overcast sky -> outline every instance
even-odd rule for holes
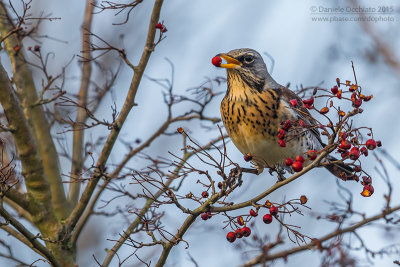
[[[166,57],[175,64],[175,91],[183,93],[186,89],[200,84],[208,77],[224,76],[226,72],[211,65],[211,58],[218,53],[227,52],[233,49],[247,47],[272,56],[274,60],[273,78],[283,86],[290,82],[292,89],[299,85],[312,86],[322,83],[322,87],[329,88],[334,85],[337,76],[344,80],[353,78],[350,60],[354,61],[359,83],[370,94],[374,95],[373,101],[367,103],[364,113],[353,123],[372,127],[377,138],[381,140],[386,150],[396,159],[400,159],[399,125],[397,116],[400,97],[400,79],[376,51],[369,36],[365,34],[357,21],[333,21],[346,17],[356,17],[359,13],[346,14],[349,1],[266,1],[196,0],[165,1],[160,17],[168,29],[167,38],[157,47],[150,60],[145,75],[157,78],[170,78],[170,69]],[[80,51],[80,30],[84,9],[84,0],[56,1],[35,0],[32,4],[36,12],[42,10],[62,19],[44,23],[41,29],[43,33],[68,42],[46,41],[43,45],[44,51],[54,51],[56,55],[51,67],[55,72]],[[225,241],[226,230],[222,229],[222,219],[215,218],[212,231],[207,233],[202,221],[196,223],[188,232],[187,239],[191,245],[189,250],[182,244],[174,248],[168,261],[167,266],[193,266],[187,255],[188,251],[200,266],[235,266],[244,259],[235,246]],[[135,63],[142,50],[153,1],[145,1],[134,10],[127,25],[117,26],[110,24],[124,20],[124,16],[115,16],[110,11],[95,16],[93,31],[112,43],[118,44],[118,34],[125,34],[124,44],[129,58]],[[121,133],[124,140],[131,141],[144,136],[156,128],[163,119],[163,110],[157,108],[161,102],[161,89],[145,78],[140,86],[136,101],[139,105],[130,116]],[[270,198],[277,202],[306,194],[310,200],[309,204],[313,211],[327,211],[329,207],[322,201],[327,200],[337,200],[336,179],[325,170],[314,170],[303,178],[272,194]],[[380,33],[381,38],[390,44],[395,51],[399,51],[400,18],[398,1],[370,1],[362,1],[361,7],[378,9],[382,6],[393,7],[395,11],[387,15],[389,21],[371,22],[372,26]],[[104,249],[112,244],[104,239],[117,237],[109,236],[110,228],[115,235],[127,226],[123,221],[111,226],[101,219],[92,219],[93,230],[88,230],[88,235],[96,235],[98,247],[79,254],[79,266],[94,266],[92,254],[101,259],[105,256]],[[362,186],[348,183],[349,188],[354,194],[354,206],[369,214],[378,213],[382,205],[382,195],[385,189],[383,183],[377,178],[374,182],[376,194],[368,200],[359,195]],[[110,117],[110,106],[114,101],[120,109],[125,98],[132,73],[125,67],[114,89],[113,94],[108,96],[105,109],[99,111],[98,116]],[[246,177],[243,189],[247,194],[237,194],[238,199],[260,193],[273,184],[276,178],[265,173],[257,177]],[[297,216],[295,221],[308,235],[317,237],[328,231],[329,227],[309,217],[307,211],[305,217]],[[319,266],[319,252],[313,252],[289,257],[286,266],[299,266],[299,262],[310,262],[309,266]],[[68,71],[70,93],[78,89],[80,69],[75,59]],[[380,238],[381,232],[375,232],[366,239],[370,246],[378,248],[389,242]],[[237,149],[229,143],[228,152],[233,160],[246,165]],[[167,154],[169,147],[160,145],[149,149],[148,153]],[[276,227],[267,227],[258,222],[257,229],[260,234],[277,231]],[[172,224],[180,222],[185,216],[167,214],[166,220]],[[121,158],[122,144],[118,144],[111,158],[111,162]],[[364,165],[374,175],[375,160],[370,156]],[[393,179],[398,179],[399,172],[392,165],[386,164]],[[193,133],[196,139],[206,142],[209,135],[204,132]],[[377,266],[388,266],[394,259],[387,258],[382,261],[377,258]],[[208,112],[213,116],[219,116],[219,106],[217,102]],[[392,203],[400,203],[400,193],[397,185]],[[66,174],[70,168],[67,162],[62,161],[63,170]],[[130,255],[130,248],[121,249],[121,255]],[[339,8],[340,11],[320,13],[329,8]],[[372,13],[373,18],[385,20],[383,15]],[[332,22],[316,22],[314,18],[325,18]],[[34,255],[27,253],[27,258],[36,259]],[[183,126],[190,129],[196,125],[188,124]],[[272,62],[265,56],[268,68]],[[0,232],[0,239],[5,238],[4,232]],[[133,161],[132,166],[143,163]],[[218,90],[225,91],[225,85]],[[179,144],[179,139],[171,144]],[[281,261],[276,266],[284,266]]]

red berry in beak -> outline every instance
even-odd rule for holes
[[[236,240],[236,236],[234,232],[229,232],[226,237],[228,241],[232,243],[233,242]]]
[[[214,66],[219,67],[220,67],[220,66],[222,62],[222,61],[221,57],[217,56],[216,56],[212,58],[212,61],[211,61]]]
[[[298,161],[295,161],[292,165],[293,170],[296,172],[300,172],[303,168],[303,163]]]
[[[249,227],[243,227],[241,230],[241,234],[245,237],[246,237],[250,236],[251,232],[251,231]]]
[[[263,217],[263,222],[267,224],[270,224],[272,222],[273,218],[271,215],[272,214],[265,214]]]
[[[369,150],[371,150],[375,149],[377,145],[374,139],[369,139],[368,141],[367,139],[366,146]]]

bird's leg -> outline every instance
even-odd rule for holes
[[[259,170],[261,169],[251,168],[241,168],[241,172],[250,173],[258,175],[261,173],[262,173],[263,169]]]
[[[286,179],[284,176],[285,171],[281,169],[282,170],[278,170],[277,172],[278,176],[278,182],[283,181]]]
[[[274,172],[276,172],[278,176],[278,182],[282,181],[286,179],[284,176],[285,170],[281,166],[277,165],[273,166],[275,167],[270,167],[269,170],[270,175],[272,176]]]

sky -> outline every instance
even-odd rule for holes
[[[375,136],[381,140],[387,152],[395,159],[400,159],[400,147],[396,133],[400,131],[397,116],[397,109],[400,98],[400,76],[389,67],[373,45],[373,41],[356,21],[333,21],[357,17],[358,13],[344,14],[340,10],[350,7],[349,1],[270,1],[192,0],[165,1],[160,17],[168,29],[167,38],[156,47],[144,75],[155,78],[170,78],[171,72],[167,57],[174,65],[174,91],[184,93],[186,89],[201,84],[205,79],[225,75],[225,71],[214,67],[210,60],[216,54],[238,48],[248,47],[270,55],[274,61],[272,76],[278,83],[285,85],[290,83],[292,89],[299,85],[330,87],[334,85],[336,77],[343,79],[352,79],[351,60],[355,66],[359,83],[366,91],[374,96],[363,114],[353,123],[373,127]],[[84,9],[84,1],[72,0],[66,5],[64,1],[35,0],[32,4],[34,13],[42,10],[62,19],[44,23],[39,31],[66,42],[46,40],[42,46],[44,51],[54,52],[54,59],[50,61],[50,71],[56,72],[74,57],[67,71],[69,93],[78,91],[80,70],[76,56],[80,51],[80,30]],[[182,244],[174,248],[166,266],[192,266],[187,252],[202,266],[235,266],[245,260],[239,249],[225,240],[226,230],[222,229],[222,217],[210,222],[198,221],[188,232],[187,239],[191,246],[187,251]],[[124,34],[124,46],[131,61],[136,63],[142,50],[153,1],[145,1],[133,11],[127,24],[119,26],[111,24],[125,20],[123,15],[116,16],[110,11],[95,15],[93,32],[113,44],[120,44],[118,36]],[[133,110],[120,134],[123,139],[129,141],[142,138],[154,130],[163,119],[164,111],[160,104],[162,100],[161,89],[145,77],[140,86],[136,100],[139,106]],[[336,180],[325,170],[314,170],[303,178],[274,193],[269,197],[277,202],[306,194],[310,200],[309,205],[313,211],[326,211],[330,208],[324,201],[338,200]],[[126,226],[125,222],[110,223],[101,217],[91,219],[91,226],[84,235],[92,239],[82,238],[81,247],[97,244],[95,249],[85,249],[85,253],[80,253],[78,260],[79,266],[93,266],[92,253],[101,259],[104,255],[104,247],[111,247],[106,238],[114,239]],[[371,17],[390,20],[369,23],[394,50],[399,52],[400,4],[396,1],[370,1],[361,1],[360,7],[380,9],[393,6],[394,11],[387,14],[373,13]],[[373,198],[365,199],[359,195],[360,185],[349,184],[348,188],[354,193],[354,205],[367,214],[376,214],[381,209],[384,184],[377,178],[374,182],[376,192]],[[96,115],[110,119],[110,106],[115,102],[117,107],[122,107],[132,74],[128,68],[124,68],[112,94],[108,95],[103,107]],[[276,178],[265,173],[257,177],[245,177],[244,192],[236,195],[238,201],[263,191],[274,183]],[[289,218],[311,236],[320,236],[332,229],[332,225],[313,220],[309,224],[311,214],[306,212],[304,217]],[[309,266],[319,266],[318,251],[289,257],[286,264],[279,260],[276,266],[298,266],[299,262],[307,262]],[[146,151],[150,154],[167,155],[169,150],[178,150],[179,140],[174,140],[166,146],[160,142]],[[369,245],[377,248],[388,241],[380,238],[381,232],[376,229],[365,238]],[[206,143],[209,134],[204,131],[193,131],[199,127],[194,123],[184,124],[185,129],[192,130],[196,139]],[[185,217],[166,210],[166,220],[174,229]],[[245,165],[242,156],[233,144],[228,143],[228,152],[233,160]],[[122,143],[118,143],[109,161],[117,163],[125,149]],[[256,230],[261,234],[268,234],[277,230],[276,225],[268,228],[259,222]],[[370,156],[363,165],[374,175],[375,160]],[[398,176],[398,170],[388,162],[387,168],[393,180]],[[219,116],[219,100],[207,112],[213,116]],[[384,266],[394,261],[390,258],[376,260],[377,266]],[[400,203],[400,191],[395,187],[393,203]],[[69,162],[61,159],[64,174],[69,171]],[[89,139],[105,133],[106,129],[88,134]],[[130,247],[121,249],[121,255],[130,255]],[[135,167],[144,163],[134,159],[130,164]],[[142,255],[160,255],[159,249]],[[104,62],[116,62],[109,54]],[[272,62],[265,56],[266,65],[271,69]],[[27,251],[27,261],[36,257]],[[336,8],[340,11],[325,12],[326,8]],[[325,18],[332,21],[312,21],[317,18]],[[97,77],[100,84],[103,78],[98,71]],[[222,85],[217,90],[224,91],[226,86]],[[129,204],[121,200],[120,207]],[[400,60],[400,53],[392,56]],[[190,185],[185,185],[184,190],[190,190]],[[67,135],[66,147],[71,141]],[[110,229],[114,236],[109,235]]]

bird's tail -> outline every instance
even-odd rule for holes
[[[333,163],[325,166],[326,169],[339,178],[348,180],[352,180],[353,174],[352,176],[354,169],[349,166],[346,165],[342,163]],[[328,162],[332,161],[336,161],[338,160],[334,157],[329,155],[328,154],[327,159]]]

